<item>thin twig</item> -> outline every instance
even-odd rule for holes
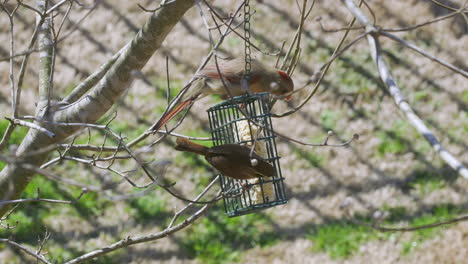
[[[439,155],[449,166],[466,179],[468,179],[468,169],[456,158],[442,146],[440,142],[433,133],[416,114],[404,97],[389,69],[384,59],[380,48],[380,44],[377,37],[378,33],[368,34],[367,38],[370,48],[370,52],[373,58],[379,73],[380,77],[392,96],[397,106],[406,116],[409,121],[415,128],[427,141]],[[354,3],[352,0],[342,0],[342,1],[355,18],[359,20],[361,24],[369,28],[373,28],[368,19]],[[382,34],[390,34],[388,33],[382,32]]]
[[[220,176],[219,175],[213,179],[205,188],[194,200],[196,202],[198,202],[201,197],[203,197],[215,183],[216,183]],[[171,228],[180,215],[194,204],[193,202],[190,203],[186,205],[186,206],[177,212],[176,212],[174,216],[170,222],[167,228]]]
[[[0,201],[0,206],[11,204],[28,203],[33,202],[42,202],[55,203],[66,204],[70,204],[74,201],[58,200],[54,199],[38,198],[32,198],[28,199],[20,199],[12,200]]]
[[[13,119],[6,117],[4,118],[10,121],[10,122],[15,124],[16,125],[28,127],[39,131],[45,134],[49,137],[52,138],[56,136],[55,133],[52,132],[34,123],[27,122],[19,119]]]
[[[40,255],[41,252],[44,246],[46,241],[50,238],[51,234],[47,229],[47,227],[43,238],[41,241],[40,236],[38,240],[39,243],[39,247],[37,251],[35,253],[39,255]]]
[[[23,59],[20,68],[17,87],[16,97],[15,99],[17,106],[19,106],[21,101],[21,94],[24,80],[24,76],[26,72],[27,65],[31,53],[27,53]],[[44,18],[41,18],[41,19],[38,24],[37,22],[35,27],[28,46],[28,50],[31,50],[34,46],[36,42],[40,28],[44,22]],[[17,113],[14,115],[17,116]]]
[[[71,201],[72,200],[60,200],[54,199],[40,198],[40,189],[38,189],[38,194],[36,198],[22,199],[8,200],[4,200],[0,201],[0,206],[6,205],[9,204],[19,204],[23,203],[40,202],[54,203],[65,204],[71,204],[77,202],[81,199],[83,195],[87,193],[89,191],[85,188],[83,188],[82,191],[77,198]]]
[[[463,12],[462,8],[461,10],[457,10],[457,11],[441,17],[436,18],[432,20],[427,21],[420,24],[406,27],[402,28],[395,29],[387,28],[383,28],[380,30],[384,31],[389,32],[394,32],[409,31],[418,28],[435,23],[442,21],[457,15]]]
[[[19,3],[17,6],[12,10],[14,11],[9,12],[3,4],[0,4],[0,6],[7,15],[9,19],[10,27],[9,33],[10,41],[10,49],[9,72],[10,92],[12,103],[11,105],[12,109],[12,117],[15,118],[16,116],[17,110],[15,85],[14,76],[14,58],[13,60],[14,52],[14,23],[13,16],[15,15],[16,11],[20,5]]]
[[[446,67],[454,72],[459,74],[466,78],[468,78],[468,72],[465,71],[453,65],[428,53],[422,49],[415,45],[409,42],[404,40],[397,36],[387,32],[381,30],[380,34],[389,38],[418,53],[427,58],[440,64],[441,65]]]
[[[70,5],[74,4],[73,3],[73,1],[69,0],[63,0],[53,6],[47,10],[45,14],[48,15],[56,9],[58,8],[68,1],[70,1]]]
[[[4,133],[2,138],[0,142],[0,150],[1,150],[6,146],[9,141],[14,130],[16,126],[13,122],[10,122],[8,126],[7,127],[6,131]]]
[[[80,98],[87,92],[102,79],[102,78],[115,63],[120,56],[121,52],[126,48],[126,46],[115,54],[107,61],[101,65],[98,69],[73,89],[71,93],[66,96],[62,101],[63,103],[71,104],[75,102]]]
[[[430,0],[430,1],[439,6],[450,10],[453,11],[457,11],[457,9],[444,4],[438,1],[434,0]],[[468,11],[463,11],[467,13],[468,13]]]
[[[64,264],[71,264],[80,263],[97,257],[119,249],[132,245],[152,241],[166,237],[192,224],[212,207],[214,203],[204,205],[204,206],[192,215],[180,223],[170,228],[166,228],[166,229],[160,232],[153,234],[144,236],[134,237],[127,236],[127,237],[111,245],[92,251],[81,256],[73,259]],[[218,195],[222,192],[220,190],[217,195]]]
[[[15,248],[16,248],[23,251],[29,255],[44,263],[49,264],[51,264],[44,256],[37,254],[32,250],[28,248],[9,239],[1,238],[0,237],[0,242],[2,242],[14,247]]]
[[[304,106],[314,96],[321,84],[333,61],[346,50],[353,45],[347,45],[341,52],[340,49],[348,35],[355,22],[356,18],[353,18],[349,24],[348,29],[345,33],[341,39],[339,43],[335,48],[331,56],[331,60],[322,66],[323,70],[321,70],[320,78],[319,79],[312,90],[304,100],[296,107],[292,110],[283,113],[277,114],[272,114],[272,117],[282,117],[290,115],[296,112]],[[352,44],[356,43],[363,38],[363,34],[351,42]],[[361,2],[360,4],[362,4],[362,0]]]
[[[203,61],[198,68],[195,73],[190,80],[179,93],[172,101],[171,104],[164,112],[161,116],[163,117],[169,112],[177,105],[178,105],[183,97],[187,92],[191,85],[197,78],[196,73],[203,69],[211,58],[216,52],[217,48],[222,44],[225,38],[230,31],[228,26],[220,37],[217,43],[212,48],[207,56],[203,60]],[[235,18],[240,11],[244,4],[243,1],[236,10],[228,23],[229,26],[233,23]],[[155,126],[159,120],[150,127],[149,131],[154,131]]]
[[[139,8],[141,8],[143,11],[153,13],[166,6],[176,2],[176,0],[171,1],[167,1],[167,2],[164,0],[162,0],[160,5],[157,7],[153,9],[148,9],[144,7],[140,4],[139,3],[137,4]]]
[[[381,219],[377,219],[376,223],[367,223],[359,220],[352,217],[348,209],[349,208],[344,208],[345,214],[350,221],[355,224],[361,226],[371,228],[378,231],[385,232],[412,232],[420,230],[444,226],[464,221],[468,221],[468,215],[459,216],[452,219],[417,226],[409,227],[388,227],[380,225],[379,223]]]
[[[210,13],[210,14],[214,14],[223,24],[224,25],[230,29],[230,30],[244,41],[246,41],[255,49],[265,55],[272,56],[276,56],[280,54],[278,53],[271,53],[265,52],[256,45],[249,40],[246,39],[243,35],[238,32],[237,32],[236,28],[231,26],[230,23],[225,22],[221,16],[216,12],[214,8],[212,8],[210,4],[205,0],[203,0],[204,4],[205,4],[208,6]],[[209,26],[206,28],[210,28]]]

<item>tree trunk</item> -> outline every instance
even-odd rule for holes
[[[194,4],[194,0],[177,0],[160,9],[149,18],[143,27],[121,53],[117,61],[109,70],[98,84],[77,102],[60,110],[54,111],[43,107],[44,111],[37,111],[37,115],[46,120],[54,122],[95,123],[100,117],[106,113],[131,84],[133,80],[132,71],[141,70],[154,53],[161,45],[168,34],[189,8]],[[9,200],[18,198],[33,176],[33,171],[24,169],[18,164],[30,164],[34,166],[39,166],[47,159],[48,152],[35,155],[26,155],[28,154],[64,140],[81,127],[60,127],[41,123],[41,125],[56,134],[55,138],[50,138],[36,130],[30,130],[18,149],[16,155],[16,164],[8,164],[0,173],[0,199]],[[3,205],[0,209],[0,216],[4,215],[9,208]],[[142,11],[142,15],[147,14]]]

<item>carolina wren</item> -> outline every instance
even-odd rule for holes
[[[274,176],[275,172],[275,168],[269,163],[255,153],[251,155],[251,151],[248,147],[235,144],[227,144],[215,146],[209,148],[205,146],[198,144],[183,138],[177,138],[175,149],[179,151],[186,151],[198,154],[203,155],[210,164],[224,175],[236,179],[242,180],[263,177]],[[257,162],[252,162],[252,159],[257,160]]]

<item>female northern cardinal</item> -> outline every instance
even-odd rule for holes
[[[216,146],[209,148],[183,138],[177,138],[175,149],[179,151],[186,151],[195,153],[204,156],[207,161],[224,175],[236,179],[242,180],[268,176],[274,176],[275,170],[273,166],[256,154],[250,155],[251,150],[248,147],[235,144],[227,144]],[[255,159],[259,162],[254,166],[251,164],[251,159]]]
[[[244,78],[245,60],[238,58],[219,64],[219,69],[215,66],[208,66],[197,73],[195,81],[191,83],[189,89],[183,97],[180,104],[170,110],[153,126],[152,130],[157,131],[169,121],[178,113],[197,99],[210,94],[215,94],[220,95],[224,98],[228,98],[231,96],[238,96],[250,92],[256,93],[269,92],[274,95],[281,96],[285,96],[286,101],[292,97],[288,94],[293,91],[294,87],[293,81],[286,72],[264,65],[257,60],[252,59],[251,64],[249,92],[240,82]],[[224,86],[220,76],[222,76],[226,86]]]

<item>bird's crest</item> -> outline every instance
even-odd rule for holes
[[[291,79],[289,75],[285,72],[280,70],[277,70],[278,74],[282,77],[282,79],[286,81],[290,81]]]

